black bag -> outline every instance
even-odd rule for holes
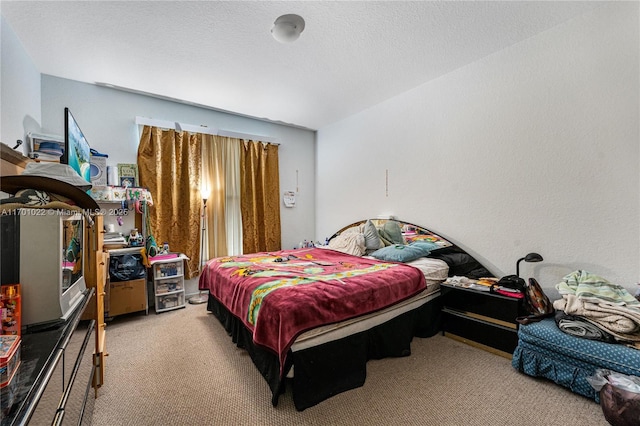
[[[126,281],[144,278],[146,273],[146,271],[141,254],[125,254],[123,255],[111,255],[109,261],[109,274],[111,282],[117,282]]]
[[[509,275],[501,278],[497,283],[498,286],[503,287],[510,289],[517,290],[524,293],[526,287],[524,279],[521,278],[515,275]]]

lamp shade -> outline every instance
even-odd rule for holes
[[[539,262],[543,261],[543,257],[540,254],[532,252],[533,253],[529,253],[524,257],[520,258],[517,262],[516,267],[516,276],[520,277],[519,270],[519,266],[520,262],[524,260],[526,262]]]
[[[537,253],[530,253],[525,256],[524,261],[529,262],[538,262],[543,261],[543,259],[541,255]]]
[[[301,16],[294,14],[288,14],[280,16],[276,19],[271,30],[272,35],[278,42],[285,43],[289,43],[298,39],[305,27],[305,21]]]
[[[206,202],[206,201],[209,197],[210,193],[210,191],[208,187],[204,185],[203,184],[200,188],[200,194],[202,199]]]

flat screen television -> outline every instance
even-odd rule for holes
[[[84,135],[69,108],[65,107],[64,113],[65,117],[65,141],[64,150],[60,163],[67,164],[74,170],[84,179],[91,184],[90,167],[90,162],[91,158],[90,147]]]

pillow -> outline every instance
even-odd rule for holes
[[[378,228],[378,233],[383,242],[388,242],[392,244],[397,244],[401,245],[405,244],[405,241],[402,232],[401,228],[398,222],[390,220],[385,222],[381,228]]]
[[[364,225],[356,225],[358,226],[353,226],[344,230],[341,232],[342,234],[349,233],[363,233]]]
[[[412,245],[406,245],[396,244],[384,247],[377,250],[369,255],[379,260],[401,262],[408,262],[428,255],[431,250],[428,250],[423,247]]]
[[[428,257],[422,257],[407,263],[408,264],[421,270],[423,273],[427,281],[444,281],[448,276],[448,266],[445,262],[441,260]]]
[[[449,266],[449,276],[468,276],[472,275],[476,277],[481,274],[481,278],[487,276],[489,277],[493,275],[483,267],[477,260],[467,253],[463,252],[457,252],[453,250],[441,249],[431,254],[430,257],[439,259],[445,261]]]
[[[365,242],[363,234],[355,232],[346,232],[348,233],[343,233],[330,240],[329,244],[329,248],[338,251],[356,256],[362,256],[365,252]]]
[[[384,246],[384,244],[380,239],[378,232],[373,222],[369,218],[366,222],[363,227],[363,232],[365,240],[365,246],[366,250],[376,250]]]
[[[419,247],[429,252],[439,249],[441,247],[438,243],[434,242],[426,241],[416,241],[414,242],[409,244],[410,246]]]
[[[443,238],[434,234],[414,234],[412,235],[405,235],[405,238],[408,243],[420,241],[434,242],[438,243],[438,247],[449,247],[453,244]]]

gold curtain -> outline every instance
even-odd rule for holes
[[[241,163],[240,167],[241,181],[241,201],[242,221],[243,253],[250,253],[280,250],[281,246],[280,200],[278,154],[278,145],[249,141],[243,141],[241,148]]]
[[[201,179],[202,147],[202,135],[144,126],[138,150],[138,166],[141,185],[149,190],[153,198],[153,206],[149,209],[150,222],[153,234],[158,244],[169,242],[171,252],[180,252],[189,257],[185,274],[187,280],[199,274],[200,226],[202,204],[199,189]]]
[[[225,170],[226,172],[225,151],[229,148],[227,138],[205,134],[203,138],[202,152],[203,174],[202,186],[208,194],[206,214],[207,230],[204,246],[204,260],[228,255],[226,233],[226,215],[225,215],[227,192]]]

